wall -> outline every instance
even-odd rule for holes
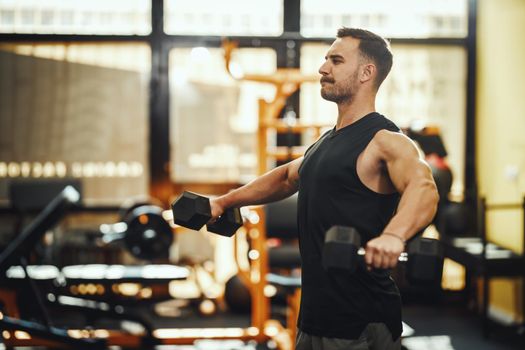
[[[522,36],[525,32],[525,0],[478,0],[478,30],[477,103],[476,107],[477,129],[477,169],[480,194],[486,196],[488,203],[520,203],[525,193],[525,139],[522,134],[525,129],[525,43]],[[487,223],[488,237],[492,241],[521,254],[523,247],[523,214],[520,209],[510,211],[496,211],[489,213]],[[491,309],[504,313],[516,320],[523,317],[520,313],[521,308],[518,296],[523,294],[521,283],[506,279],[491,282]]]
[[[0,45],[0,200],[7,200],[7,191],[10,181],[20,179],[68,177],[81,178],[83,186],[83,194],[86,202],[120,204],[124,199],[147,196],[148,192],[148,83],[147,74],[141,71],[141,67],[119,64],[118,56],[130,61],[124,54],[135,54],[137,59],[149,54],[149,50],[142,45],[136,45],[132,47],[108,44],[94,45],[44,45],[19,44],[15,45]],[[95,57],[100,62],[84,61],[87,57]]]

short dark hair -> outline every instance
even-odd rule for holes
[[[377,68],[377,75],[375,83],[377,89],[378,88],[390,72],[393,61],[393,56],[391,51],[389,42],[382,37],[365,29],[341,27],[337,32],[337,37],[341,38],[349,36],[360,40],[359,47],[362,56],[372,60],[375,64]]]

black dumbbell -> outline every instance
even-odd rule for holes
[[[195,230],[199,230],[212,218],[209,198],[188,191],[184,191],[181,196],[174,201],[171,206],[175,223],[182,226]],[[241,214],[239,208],[229,208],[212,224],[206,225],[208,231],[224,236],[230,237],[234,235],[237,230],[243,225]]]
[[[407,261],[406,276],[409,281],[415,283],[431,283],[441,281],[443,266],[443,250],[438,240],[425,238],[416,238],[408,245],[408,251],[401,254],[399,261]],[[359,233],[354,227],[334,226],[326,232],[323,250],[323,265],[325,269],[342,269],[354,272],[358,263],[359,256],[364,255],[365,251],[361,246],[361,238]]]

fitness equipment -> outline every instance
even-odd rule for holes
[[[268,245],[268,250],[270,269],[281,269],[290,270],[301,267],[301,259],[299,250],[298,239],[299,234],[297,224],[297,204],[298,194],[296,193],[288,197],[279,201],[269,203],[264,206],[266,221],[266,237],[272,239],[273,243]]]
[[[78,191],[71,186],[67,186],[55,197],[33,221],[28,225],[24,229],[20,234],[16,236],[0,255],[0,276],[4,276],[6,271],[11,265],[18,264],[20,259],[25,259],[34,245],[43,234],[58,223],[60,219],[64,216],[66,211],[80,200],[80,195]]]
[[[70,186],[78,192],[81,197],[82,191],[82,184],[79,179],[65,178],[55,179],[51,178],[39,179],[33,178],[29,179],[25,178],[14,179],[10,180],[8,189],[9,197],[12,207],[16,209],[19,213],[37,212],[42,210],[48,204],[68,186]]]
[[[212,218],[211,211],[210,202],[208,198],[191,192],[186,191],[172,203],[172,210],[175,223],[194,230],[198,230],[204,226]],[[243,224],[239,208],[228,208],[215,223],[206,225],[208,231],[227,237],[232,237]],[[199,311],[204,314],[213,312],[216,307],[213,298],[206,298],[207,293],[204,289],[202,295],[204,299],[199,301]],[[236,290],[237,285],[233,285],[234,281],[228,281],[225,288],[225,295],[227,303],[236,310],[236,300],[228,299],[228,296],[232,295],[232,290]],[[202,275],[203,269],[196,265],[196,280],[200,288],[199,277],[199,271]],[[244,295],[244,303],[249,305],[250,301],[250,297],[248,292],[248,296]]]
[[[470,231],[469,223],[473,221],[472,214],[466,203],[449,201],[446,205],[443,206],[439,217],[439,220],[436,224],[437,229],[441,234],[449,236],[458,237],[469,235]]]
[[[239,269],[239,276],[250,290],[251,300],[251,321],[249,326],[242,328],[238,327],[218,328],[161,328],[153,330],[153,335],[158,344],[167,345],[193,345],[197,339],[229,340],[233,339],[247,341],[253,340],[260,343],[270,340],[274,341],[278,350],[289,350],[293,348],[293,338],[288,330],[283,327],[279,321],[270,319],[270,302],[264,291],[267,285],[268,259],[265,247],[264,213],[261,207],[251,208],[245,224],[233,238],[236,252],[235,256]],[[107,339],[108,345],[116,345],[131,348],[142,348],[140,342],[141,338],[133,334],[109,331]],[[243,256],[248,260],[246,264],[239,264],[238,260]],[[245,248],[249,247],[249,254],[245,254]],[[249,239],[249,245],[242,244]]]
[[[212,218],[209,198],[185,190],[182,195],[173,202],[171,206],[175,223],[182,226],[195,230],[200,230]],[[208,231],[224,236],[229,237],[233,236],[238,229],[243,225],[241,214],[239,208],[228,208],[214,223],[206,225]]]
[[[0,255],[0,279],[5,278],[7,270],[13,265],[20,264],[28,281],[43,317],[43,323],[38,323],[24,320],[1,314],[0,312],[0,328],[7,331],[24,331],[31,335],[44,339],[53,341],[76,348],[104,348],[106,344],[105,339],[78,339],[70,336],[66,330],[58,328],[52,326],[43,301],[34,283],[29,276],[27,269],[27,257],[39,238],[48,230],[56,225],[70,207],[79,202],[80,198],[80,194],[76,189],[71,186],[67,186],[58,194],[30,224],[26,226],[18,236],[14,239],[10,243]]]
[[[406,272],[408,280],[413,283],[427,283],[440,282],[443,268],[443,250],[438,240],[425,238],[419,238],[412,241],[408,248],[408,253],[404,253],[399,257],[399,261],[407,261],[407,268]],[[359,233],[354,227],[338,226],[333,226],[326,232],[323,250],[323,265],[325,269],[343,269],[353,273],[359,264],[358,257],[364,255],[365,251],[361,246],[361,238]]]
[[[100,265],[70,266],[60,271],[55,266],[28,266],[26,258],[39,238],[59,221],[70,207],[80,201],[80,194],[72,187],[66,187],[8,246],[0,255],[0,299],[0,329],[4,330],[4,342],[7,347],[16,346],[54,346],[58,343],[76,349],[91,349],[106,348],[110,345],[117,345],[127,347],[148,348],[159,341],[149,323],[141,315],[137,314],[121,305],[115,305],[99,300],[87,300],[85,296],[96,297],[101,290],[109,290],[118,282],[127,282],[132,283],[145,281],[166,282],[176,279],[185,279],[189,273],[186,268],[168,265],[125,266],[119,265],[106,266]],[[145,329],[143,334],[131,334],[120,331],[89,329],[64,329],[51,326],[50,318],[44,305],[46,303],[65,309],[79,311],[88,319],[93,320],[103,318],[132,321],[141,325]],[[30,297],[36,301],[41,313],[42,322],[28,321],[19,317],[15,300],[20,296],[3,287],[20,285],[25,278],[32,288],[26,288],[33,292]],[[56,290],[43,291],[36,288],[36,283],[52,282],[59,279],[79,285],[77,296],[55,294]],[[144,212],[136,213],[133,208],[134,215],[139,222]],[[65,290],[69,286],[65,285],[57,288]],[[18,331],[23,331],[28,334],[20,336]],[[82,293],[82,288],[86,289],[87,293]],[[132,224],[129,232],[134,231]],[[42,298],[41,295],[45,295],[47,299]]]
[[[122,241],[131,254],[140,259],[147,260],[151,260],[161,258],[168,258],[169,254],[169,250],[174,238],[171,227],[168,223],[162,216],[162,208],[152,205],[141,205],[132,207],[124,214],[123,221],[110,225],[101,225],[100,230],[103,234],[102,238],[102,242],[106,244]]]
[[[251,312],[251,297],[249,288],[244,284],[241,278],[237,275],[233,275],[225,284],[224,298],[230,310],[234,313],[242,314],[246,314]]]

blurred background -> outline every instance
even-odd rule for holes
[[[525,102],[525,2],[518,0],[323,0],[198,0],[188,1],[166,0],[0,0],[0,249],[7,261],[7,249],[64,186],[71,183],[81,194],[81,202],[54,228],[23,242],[29,266],[56,266],[60,275],[67,266],[102,265],[94,272],[113,266],[176,266],[185,269],[181,276],[159,280],[154,278],[132,279],[133,289],[115,292],[122,283],[74,280],[50,290],[78,298],[80,285],[93,285],[99,299],[121,305],[131,300],[146,306],[155,327],[264,327],[261,318],[277,320],[290,335],[296,330],[292,321],[285,323],[293,303],[288,300],[298,289],[275,284],[275,293],[267,291],[270,281],[253,281],[253,273],[282,273],[284,263],[268,252],[294,235],[293,203],[274,216],[285,217],[285,235],[268,231],[276,225],[268,208],[246,208],[244,234],[232,239],[186,229],[174,224],[169,205],[185,190],[211,196],[223,194],[300,155],[321,133],[336,124],[337,106],[320,98],[318,69],[340,26],[367,28],[389,39],[394,55],[393,69],[378,93],[377,110],[397,123],[417,144],[433,170],[441,195],[439,214],[425,235],[439,237],[445,248],[443,279],[431,287],[412,286],[398,276],[406,308],[407,335],[403,345],[409,349],[516,349],[523,345],[525,297],[524,223],[525,157],[523,136]],[[140,242],[140,253],[129,248],[131,238],[102,239],[116,228],[108,225],[141,217],[128,215],[141,205],[156,206],[169,227],[162,245]],[[258,334],[255,344],[240,336],[241,343],[192,345],[215,348],[286,347],[271,337],[272,343]],[[1,281],[4,311],[33,297],[8,298],[20,286],[9,279]],[[74,315],[60,318],[59,326],[85,329],[87,321]],[[202,301],[213,300],[213,321],[202,315]],[[250,277],[240,277],[243,263],[234,257],[245,252]],[[298,277],[301,264],[289,265],[285,277]],[[235,276],[239,295],[225,295]],[[41,317],[26,310],[19,317],[33,320]],[[19,341],[8,331],[2,335],[5,341]],[[256,309],[259,302],[269,306],[261,315]],[[232,306],[243,294],[246,300],[242,306]],[[166,291],[157,295],[154,286],[163,285]],[[173,304],[155,305],[142,299]],[[286,258],[297,261],[296,250]],[[99,285],[113,290],[100,292]]]

